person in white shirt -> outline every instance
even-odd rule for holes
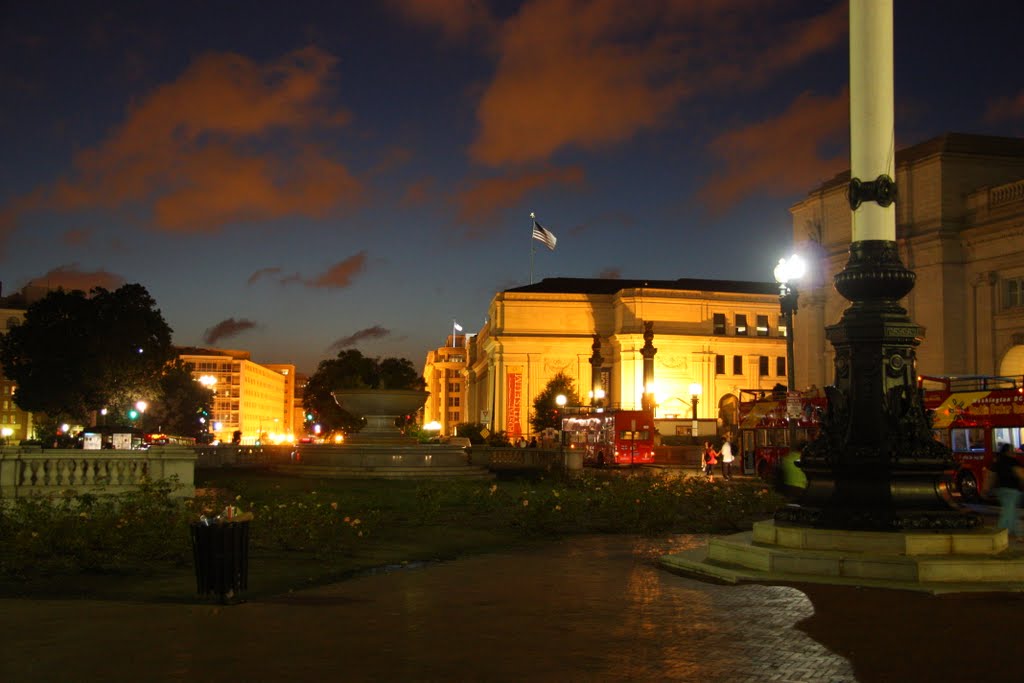
[[[734,458],[730,441],[727,435],[720,450],[720,458],[722,465],[722,475],[725,480],[731,480],[731,471]]]

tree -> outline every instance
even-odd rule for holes
[[[90,412],[107,408],[112,418],[126,416],[130,405],[141,399],[152,400],[158,393],[158,382],[166,365],[172,359],[171,331],[146,289],[138,284],[127,284],[113,291],[95,287],[88,298],[81,290],[52,292],[28,308],[23,322],[0,339],[0,361],[7,376],[19,385],[13,400],[25,411],[46,413],[51,419],[65,418],[84,421]]]
[[[560,372],[553,377],[535,399],[533,405],[533,414],[530,419],[531,426],[536,433],[548,428],[554,428],[560,431],[563,412],[556,402],[556,397],[563,394],[566,398],[566,405],[579,405],[580,401],[575,391],[573,379],[567,375]]]
[[[336,358],[321,361],[306,385],[303,403],[305,409],[322,428],[328,431],[341,430],[347,432],[358,431],[362,425],[362,420],[341,409],[332,396],[332,392],[341,389],[422,389],[426,383],[409,360],[397,358],[378,359],[365,357],[359,350],[350,349],[339,352]]]
[[[178,436],[199,437],[209,431],[210,412],[213,401],[213,392],[193,379],[191,374],[180,360],[176,359],[166,367],[159,380],[159,390],[157,396],[142,417],[142,426],[147,432],[160,431]]]

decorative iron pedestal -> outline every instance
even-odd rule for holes
[[[981,526],[980,516],[957,507],[952,488],[953,459],[948,448],[934,439],[917,383],[915,350],[921,341],[922,329],[912,321],[898,302],[912,290],[916,276],[900,262],[896,242],[884,240],[865,240],[852,243],[847,267],[834,278],[837,290],[852,303],[838,323],[827,328],[827,336],[835,350],[835,385],[826,388],[829,404],[820,435],[803,450],[800,463],[810,482],[800,502],[776,513],[777,522],[836,529],[860,530],[967,529]]]

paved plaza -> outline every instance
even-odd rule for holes
[[[1000,681],[1019,680],[1023,667],[1012,644],[1024,614],[1024,599],[1018,595],[982,594],[936,597],[906,592],[822,586],[711,585],[666,572],[655,565],[660,555],[706,544],[707,536],[675,536],[657,539],[616,536],[592,536],[556,542],[539,547],[369,575],[336,584],[231,606],[97,601],[1,600],[0,679],[6,682],[89,681],[621,681]]]

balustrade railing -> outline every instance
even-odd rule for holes
[[[36,447],[6,447],[0,450],[0,498],[11,499],[36,495],[59,495],[68,490],[78,493],[117,494],[134,490],[145,481],[169,479],[176,476],[180,485],[172,495],[183,497],[194,495],[194,467],[196,456],[194,449],[183,447],[155,447],[148,450],[103,450],[55,449],[43,450]]]
[[[993,207],[1018,201],[1024,200],[1024,179],[1016,182],[992,188],[989,191],[989,206]]]

